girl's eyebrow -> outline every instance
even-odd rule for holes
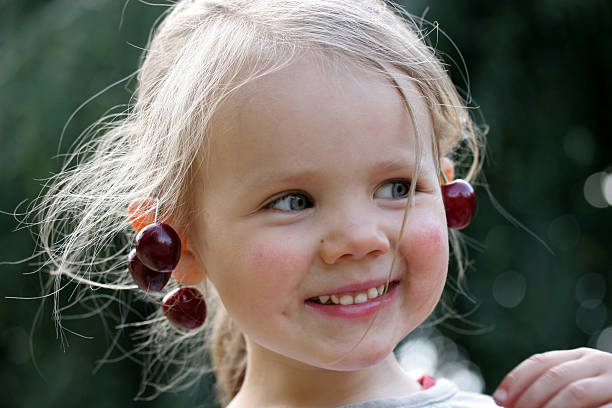
[[[414,167],[414,161],[405,159],[407,158],[402,157],[402,158],[393,159],[386,161],[382,161],[375,165],[376,170],[383,171],[405,170],[407,169],[412,170]]]
[[[255,173],[251,172],[241,181],[248,185],[264,185],[272,183],[283,184],[295,184],[323,177],[329,177],[329,173],[320,168],[299,170],[291,171],[291,169],[280,171],[277,169],[270,168],[260,172]],[[382,160],[369,165],[364,165],[364,168],[369,167],[371,173],[384,173],[398,171],[408,171],[412,173],[414,166],[414,162],[405,158],[396,158],[388,160]],[[427,172],[422,167],[421,172]]]
[[[261,172],[256,174],[252,173],[248,174],[243,181],[247,185],[265,185],[273,183],[280,184],[293,184],[315,179],[323,175],[323,171],[320,169],[297,171],[293,173],[283,174],[277,170],[270,169],[269,171]]]

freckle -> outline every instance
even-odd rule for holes
[[[325,242],[324,241],[322,238],[320,241],[321,244]]]

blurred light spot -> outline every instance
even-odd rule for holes
[[[484,382],[481,374],[479,370],[475,365],[468,362],[459,361],[457,362],[451,362],[444,365],[440,368],[441,375],[455,383],[460,390],[471,392],[482,393],[484,389]]]
[[[596,348],[600,350],[612,353],[612,325],[603,330],[598,337],[596,344]]]
[[[459,359],[460,353],[457,345],[454,341],[447,337],[441,335],[432,339],[432,341],[438,350],[440,356],[439,360],[448,361],[453,361]]]
[[[526,293],[526,282],[522,274],[513,271],[509,271],[498,275],[493,284],[492,290],[493,296],[497,303],[506,308],[512,308],[518,306],[522,301]]]
[[[551,242],[556,248],[563,250],[569,250],[575,247],[579,240],[581,231],[580,232],[580,227],[574,216],[570,215],[563,215],[552,221],[548,229],[548,235]]]
[[[426,338],[417,338],[417,339],[409,341],[398,350],[398,360],[401,366],[404,367],[406,372],[416,378],[417,378],[424,374],[431,375],[435,373],[438,362],[438,353],[435,344]]]
[[[607,309],[601,304],[594,308],[588,309],[583,307],[579,307],[576,313],[576,323],[579,329],[585,333],[590,335],[595,333],[600,330],[604,325],[606,321],[607,313]]]
[[[581,164],[587,165],[592,161],[594,150],[594,145],[593,138],[589,130],[583,127],[579,127],[569,131],[564,140],[564,150],[568,157]]]
[[[605,172],[599,172],[591,175],[585,181],[583,190],[586,201],[592,206],[598,208],[604,208],[609,205],[604,194],[604,190],[603,186],[604,182],[604,178],[607,176]]]
[[[603,194],[606,201],[607,201],[608,205],[612,205],[612,174],[607,174],[604,178],[602,185]]]
[[[485,388],[485,383],[481,373],[477,366],[470,361],[466,353],[451,339],[445,336],[441,335],[439,331],[428,329],[426,333],[417,336],[413,334],[394,351],[403,370],[416,379],[425,373],[435,378],[446,378],[456,383],[461,390],[481,393]]]
[[[581,306],[587,309],[591,309],[596,307],[601,303],[605,296],[606,292],[606,281],[602,274],[594,273],[589,273],[580,277],[576,285],[576,290],[575,292],[577,301],[579,302]]]

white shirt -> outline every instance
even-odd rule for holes
[[[420,391],[405,397],[392,397],[345,405],[338,408],[499,408],[490,396],[469,392],[460,391],[456,385],[448,380],[444,379],[439,379],[433,387]]]

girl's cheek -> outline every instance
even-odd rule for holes
[[[405,262],[408,297],[416,303],[412,305],[414,311],[420,313],[424,320],[432,312],[442,293],[446,280],[448,268],[448,239],[446,226],[439,223],[427,223],[423,222],[408,231],[399,248],[401,254]]]
[[[262,320],[253,315],[269,318],[283,312],[292,299],[297,299],[295,292],[303,278],[303,271],[308,270],[301,262],[302,257],[286,242],[279,240],[268,242],[264,240],[256,240],[231,253],[225,253],[228,257],[221,267],[222,273],[217,274],[213,283],[217,289],[227,310],[236,322],[248,333],[258,330]]]
[[[249,250],[246,257],[247,261],[247,269],[258,275],[265,275],[274,272],[275,275],[280,271],[283,275],[286,274],[289,267],[292,263],[293,254],[286,249],[264,244],[255,246]]]
[[[246,261],[246,268],[252,276],[258,279],[267,279],[270,284],[281,286],[285,283],[289,283],[295,280],[306,267],[305,262],[305,256],[299,252],[299,248],[295,248],[289,242],[273,243],[264,243],[254,245],[248,249],[245,257]]]
[[[422,271],[430,274],[436,271],[446,273],[448,262],[448,238],[446,226],[436,222],[422,222],[412,226],[407,230],[400,244],[400,252],[413,271]]]
[[[408,228],[403,237],[400,249],[418,248],[425,251],[429,248],[434,249],[434,248],[447,247],[447,242],[448,238],[446,226],[442,226],[441,223],[421,221],[423,222],[413,224],[412,226]]]

